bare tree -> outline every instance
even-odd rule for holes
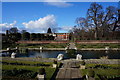
[[[115,30],[114,24],[115,26],[116,22],[116,19],[118,16],[117,8],[113,6],[111,6],[107,7],[105,11],[103,11],[102,6],[96,3],[92,3],[89,9],[88,10],[87,14],[88,16],[87,15],[88,20],[88,24],[91,24],[95,29],[95,39],[99,38],[98,37],[98,32],[99,33],[102,33],[100,34],[99,35],[102,35],[102,37],[106,36],[104,35],[113,30]]]
[[[75,23],[76,23],[78,27],[84,27],[85,25],[86,19],[82,17],[78,17],[77,19],[76,17]]]
[[[118,17],[113,17],[114,20],[115,18],[114,28],[113,26],[113,31],[117,30],[116,29],[117,27],[120,32],[120,9],[118,9]]]
[[[101,16],[103,13],[102,6],[96,3],[92,3],[90,6],[90,8],[88,10],[87,14],[87,18],[89,22],[89,24],[91,24],[94,28],[95,26],[95,36],[94,34],[96,40],[98,37],[98,29],[100,25],[100,20]]]
[[[102,12],[102,14],[98,16],[100,17],[98,17],[100,22],[99,25],[99,32],[101,32],[103,38],[105,35],[105,34],[111,31],[112,31],[115,21],[116,20],[112,17],[117,17],[117,11],[115,7],[111,6],[110,6],[106,8],[106,11]]]
[[[89,38],[93,39],[93,36],[91,35],[94,35],[94,38],[97,39],[103,37],[101,38],[105,38],[109,37],[109,33],[116,30],[120,29],[120,10],[118,10],[117,9],[117,8],[113,6],[109,6],[104,10],[101,5],[100,5],[96,3],[92,3],[90,6],[90,7],[87,12],[87,16],[86,18],[80,17],[78,17],[75,21],[75,22],[77,25],[77,26],[73,28],[73,30],[74,34],[78,35],[75,37],[79,37],[78,36],[82,38],[84,38],[85,35],[86,37],[86,33],[88,37],[86,38],[90,37]],[[119,11],[119,17],[118,15],[118,11]]]

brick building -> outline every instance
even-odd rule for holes
[[[45,36],[53,36],[54,38],[54,40],[69,40],[69,33],[41,33]]]
[[[55,39],[56,40],[69,40],[69,33],[54,33],[56,34]]]

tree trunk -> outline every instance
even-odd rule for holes
[[[102,38],[105,37],[105,32],[104,27],[101,32],[102,36]]]
[[[95,36],[94,36],[96,40],[97,38],[97,32],[95,30]]]
[[[95,31],[95,35],[94,36],[96,40],[98,37],[98,31],[96,26]]]

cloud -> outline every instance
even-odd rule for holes
[[[67,31],[72,30],[73,27],[71,26],[63,26],[62,29],[63,30]]]
[[[30,32],[44,33],[46,33],[48,28],[50,27],[52,30],[56,30],[57,25],[55,16],[53,15],[48,15],[44,17],[34,21],[33,20],[26,23],[27,22],[22,23],[25,27],[26,30]]]
[[[52,29],[52,32],[63,32],[61,31],[66,32],[67,32],[73,28],[72,26],[66,26],[58,27],[55,16],[53,15],[47,15],[47,16],[40,18],[37,20],[32,20],[28,22],[23,22],[22,25],[23,23],[23,27],[17,27],[20,32],[22,29],[26,30],[31,33],[46,33],[49,27]],[[2,31],[1,29],[0,33],[5,33],[6,30],[8,30],[13,27],[16,27],[17,21],[12,22],[14,23],[6,23],[0,24],[0,28],[2,28]]]
[[[66,2],[67,1],[59,0],[46,0],[43,2],[47,2],[48,5],[50,5],[58,7],[68,7],[74,5]]]
[[[58,29],[61,31],[68,32],[73,29],[73,26],[63,26]]]
[[[2,32],[1,30],[0,33],[4,33],[5,31],[11,29],[9,28],[15,27],[15,26],[17,22],[17,21],[12,22],[14,23],[6,23],[0,24],[0,28],[2,28]]]

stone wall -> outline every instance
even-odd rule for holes
[[[99,64],[120,64],[120,59],[84,59],[86,63],[90,63]]]
[[[87,44],[96,43],[94,44],[99,43],[120,43],[120,40],[82,40],[78,41],[74,41],[79,44],[82,44],[89,43]],[[19,43],[32,44],[38,44],[51,43],[69,43],[69,41],[19,41],[15,43]]]

